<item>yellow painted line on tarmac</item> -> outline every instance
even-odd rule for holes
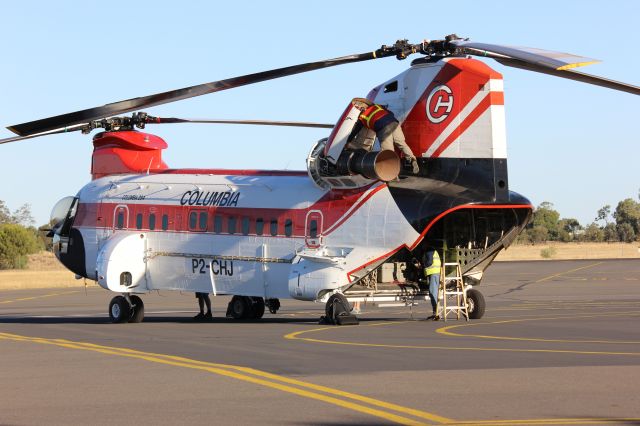
[[[514,337],[474,334],[465,334],[452,332],[453,329],[460,328],[489,325],[495,325],[524,322],[533,321],[547,321],[562,320],[570,318],[574,319],[579,318],[596,318],[600,317],[625,316],[625,317],[632,316],[638,317],[640,314],[634,313],[615,314],[603,313],[604,314],[576,315],[566,316],[513,319],[487,322],[477,323],[469,323],[442,327],[436,330],[436,333],[449,336],[458,337],[469,337],[499,340],[526,341],[561,343],[585,343],[608,344],[640,344],[640,341],[593,340],[567,339],[555,339],[533,338]]]
[[[594,355],[640,356],[640,352],[622,352],[600,351],[545,349],[507,348],[483,347],[475,347],[471,346],[467,347],[426,345],[405,345],[391,344],[373,343],[320,339],[300,336],[305,334],[316,333],[328,330],[337,330],[335,326],[318,328],[290,333],[284,336],[285,339],[296,340],[313,343],[362,347],[388,348],[401,349],[436,350],[500,352],[548,353]],[[402,322],[380,323],[361,325],[356,327],[364,327],[401,324],[411,321],[404,321]],[[357,326],[344,326],[339,328],[342,330]],[[466,335],[460,335],[457,337],[473,337]],[[460,327],[465,325],[463,325],[450,327]],[[490,324],[488,323],[479,323],[482,324]],[[640,343],[638,342],[629,342],[632,343]]]
[[[0,301],[0,304],[6,304],[18,302],[43,298],[58,296],[63,295],[67,295],[80,292],[80,290],[73,290],[75,291],[59,292],[51,293],[37,296],[33,296],[20,298],[16,299]]]
[[[602,262],[597,262],[592,264],[562,272],[558,273],[542,278],[538,280],[534,281],[534,283],[538,283],[550,280],[551,279],[566,274],[580,270],[581,270],[593,267],[601,264],[605,262],[600,261]]]
[[[390,410],[439,423],[452,423],[453,420],[434,414],[343,391],[245,367],[199,361],[181,357],[140,351],[126,348],[111,347],[88,343],[71,341],[64,339],[52,339],[24,336],[6,333],[0,333],[0,339],[51,345],[67,348],[96,352],[104,354],[139,359],[161,364],[206,371],[215,374],[263,386],[315,400],[320,401],[404,425],[423,425],[425,423],[382,409]],[[338,398],[344,398],[365,403],[378,408],[374,408]]]

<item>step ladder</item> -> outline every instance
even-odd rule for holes
[[[441,269],[440,282],[438,294],[437,311],[438,314],[445,322],[450,314],[455,314],[458,320],[462,314],[468,322],[469,320],[469,315],[467,307],[467,300],[466,291],[462,276],[460,264],[457,262],[453,263],[444,263]],[[448,269],[454,271],[449,277],[446,273]]]

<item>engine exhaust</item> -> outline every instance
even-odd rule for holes
[[[340,174],[359,174],[367,178],[385,181],[390,181],[396,178],[400,171],[400,160],[397,154],[393,150],[372,151],[368,152],[364,150],[348,151],[345,150],[340,156],[336,164]]]

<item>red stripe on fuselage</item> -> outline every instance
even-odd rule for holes
[[[322,212],[323,218],[322,229],[318,230],[321,235],[328,235],[347,220],[375,194],[386,187],[385,183],[371,189],[371,186],[352,190],[338,190],[330,191],[313,204],[305,208],[280,208],[232,207],[136,203],[133,199],[118,203],[109,202],[95,203],[80,202],[74,226],[107,229],[115,229],[117,208],[126,206],[128,214],[124,228],[130,230],[150,231],[149,220],[151,214],[155,215],[155,231],[206,233],[229,235],[229,218],[235,218],[236,222],[233,235],[257,235],[256,224],[258,219],[262,219],[264,226],[262,236],[284,236],[286,220],[292,220],[292,231],[290,237],[305,237],[305,225],[307,214],[314,210]],[[199,212],[206,212],[208,216],[206,229],[199,229]],[[222,232],[214,232],[215,216],[220,216],[222,221]],[[198,215],[195,228],[189,226],[191,211]],[[271,235],[271,220],[277,221],[277,235]],[[163,215],[168,219],[168,229],[162,229]],[[142,215],[140,227],[138,229],[138,215]],[[249,229],[246,234],[246,222],[242,221],[248,221]]]

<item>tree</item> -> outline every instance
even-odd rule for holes
[[[603,230],[604,236],[604,241],[611,242],[619,241],[619,233],[616,225],[612,223],[608,223],[602,230]]]
[[[19,224],[27,227],[35,225],[35,221],[31,213],[31,206],[27,203],[22,206],[16,210],[12,214],[9,209],[6,205],[4,201],[0,200],[0,224],[6,224],[8,223]]]
[[[4,201],[0,200],[0,224],[8,223],[12,223],[12,220],[10,211],[7,207]]]
[[[18,224],[8,223],[0,224],[0,269],[20,269],[25,267],[27,262],[27,255],[35,253],[42,248],[37,239],[33,229],[28,229]]]
[[[640,203],[637,202],[630,198],[628,198],[619,202],[614,213],[614,216],[616,220],[616,225],[620,226],[625,223],[630,225],[633,229],[635,235],[640,234]]]
[[[553,204],[545,201],[540,204],[533,214],[533,228],[542,227],[547,230],[548,239],[557,241],[559,232],[559,223],[560,213],[553,209]]]
[[[547,228],[543,226],[535,226],[526,232],[529,236],[530,241],[534,244],[543,242],[547,241],[549,233]]]
[[[585,229],[584,236],[584,241],[600,242],[604,241],[604,231],[594,222],[590,223]]]
[[[635,241],[636,237],[636,234],[632,226],[628,223],[623,223],[617,226],[617,233],[620,241],[628,243]]]
[[[598,210],[597,215],[595,219],[597,221],[603,221],[605,222],[605,226],[609,223],[608,218],[610,217],[611,213],[611,206],[609,205],[605,205],[600,209]]]

